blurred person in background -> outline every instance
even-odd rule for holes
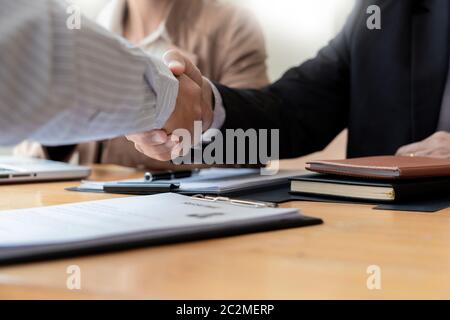
[[[174,48],[178,49],[195,64],[208,79],[236,88],[260,88],[268,84],[265,43],[261,28],[254,17],[244,9],[215,0],[112,0],[103,8],[98,17],[97,22],[111,32],[121,35],[133,44],[138,46],[153,56],[161,58],[166,51]],[[15,154],[44,158],[61,161],[70,161],[76,154],[80,164],[106,163],[138,168],[155,170],[176,169],[174,165],[148,158],[136,150],[133,143],[122,137],[109,140],[57,147],[48,147],[32,142],[24,142],[15,149]]]

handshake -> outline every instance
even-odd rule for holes
[[[195,135],[194,122],[201,121],[204,132],[209,129],[213,121],[213,95],[211,86],[208,80],[203,77],[199,69],[195,66],[177,50],[170,50],[163,57],[164,62],[179,80],[179,90],[175,109],[171,116],[161,130],[155,130],[148,132],[126,136],[128,140],[134,143],[135,147],[138,151],[151,158],[162,161],[167,161],[172,160],[187,153],[192,145],[196,145],[201,140],[201,134],[192,137],[192,141],[182,141],[180,136],[175,135],[177,130],[187,130],[191,135]]]

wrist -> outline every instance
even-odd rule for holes
[[[203,129],[205,131],[211,128],[212,125],[214,121],[214,114],[216,99],[214,94],[213,93],[212,84],[207,78],[203,77],[203,82],[202,86],[203,96],[204,101],[202,113]]]
[[[225,122],[226,116],[226,112],[223,104],[223,100],[221,95],[219,91],[215,85],[211,82],[208,80],[214,101],[213,107],[211,107],[212,113],[212,123],[210,127],[212,129],[220,130],[224,124]]]

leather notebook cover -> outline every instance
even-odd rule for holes
[[[443,177],[450,176],[450,160],[419,157],[380,156],[372,157],[358,158],[343,160],[311,161],[307,163],[306,169],[314,172],[362,178],[385,179],[413,179],[422,178]]]

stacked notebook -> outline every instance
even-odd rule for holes
[[[316,161],[307,163],[307,170],[314,172],[291,180],[291,192],[295,194],[341,198],[392,202],[415,199],[426,199],[441,196],[450,195],[450,160],[416,157],[381,156],[331,161]]]

